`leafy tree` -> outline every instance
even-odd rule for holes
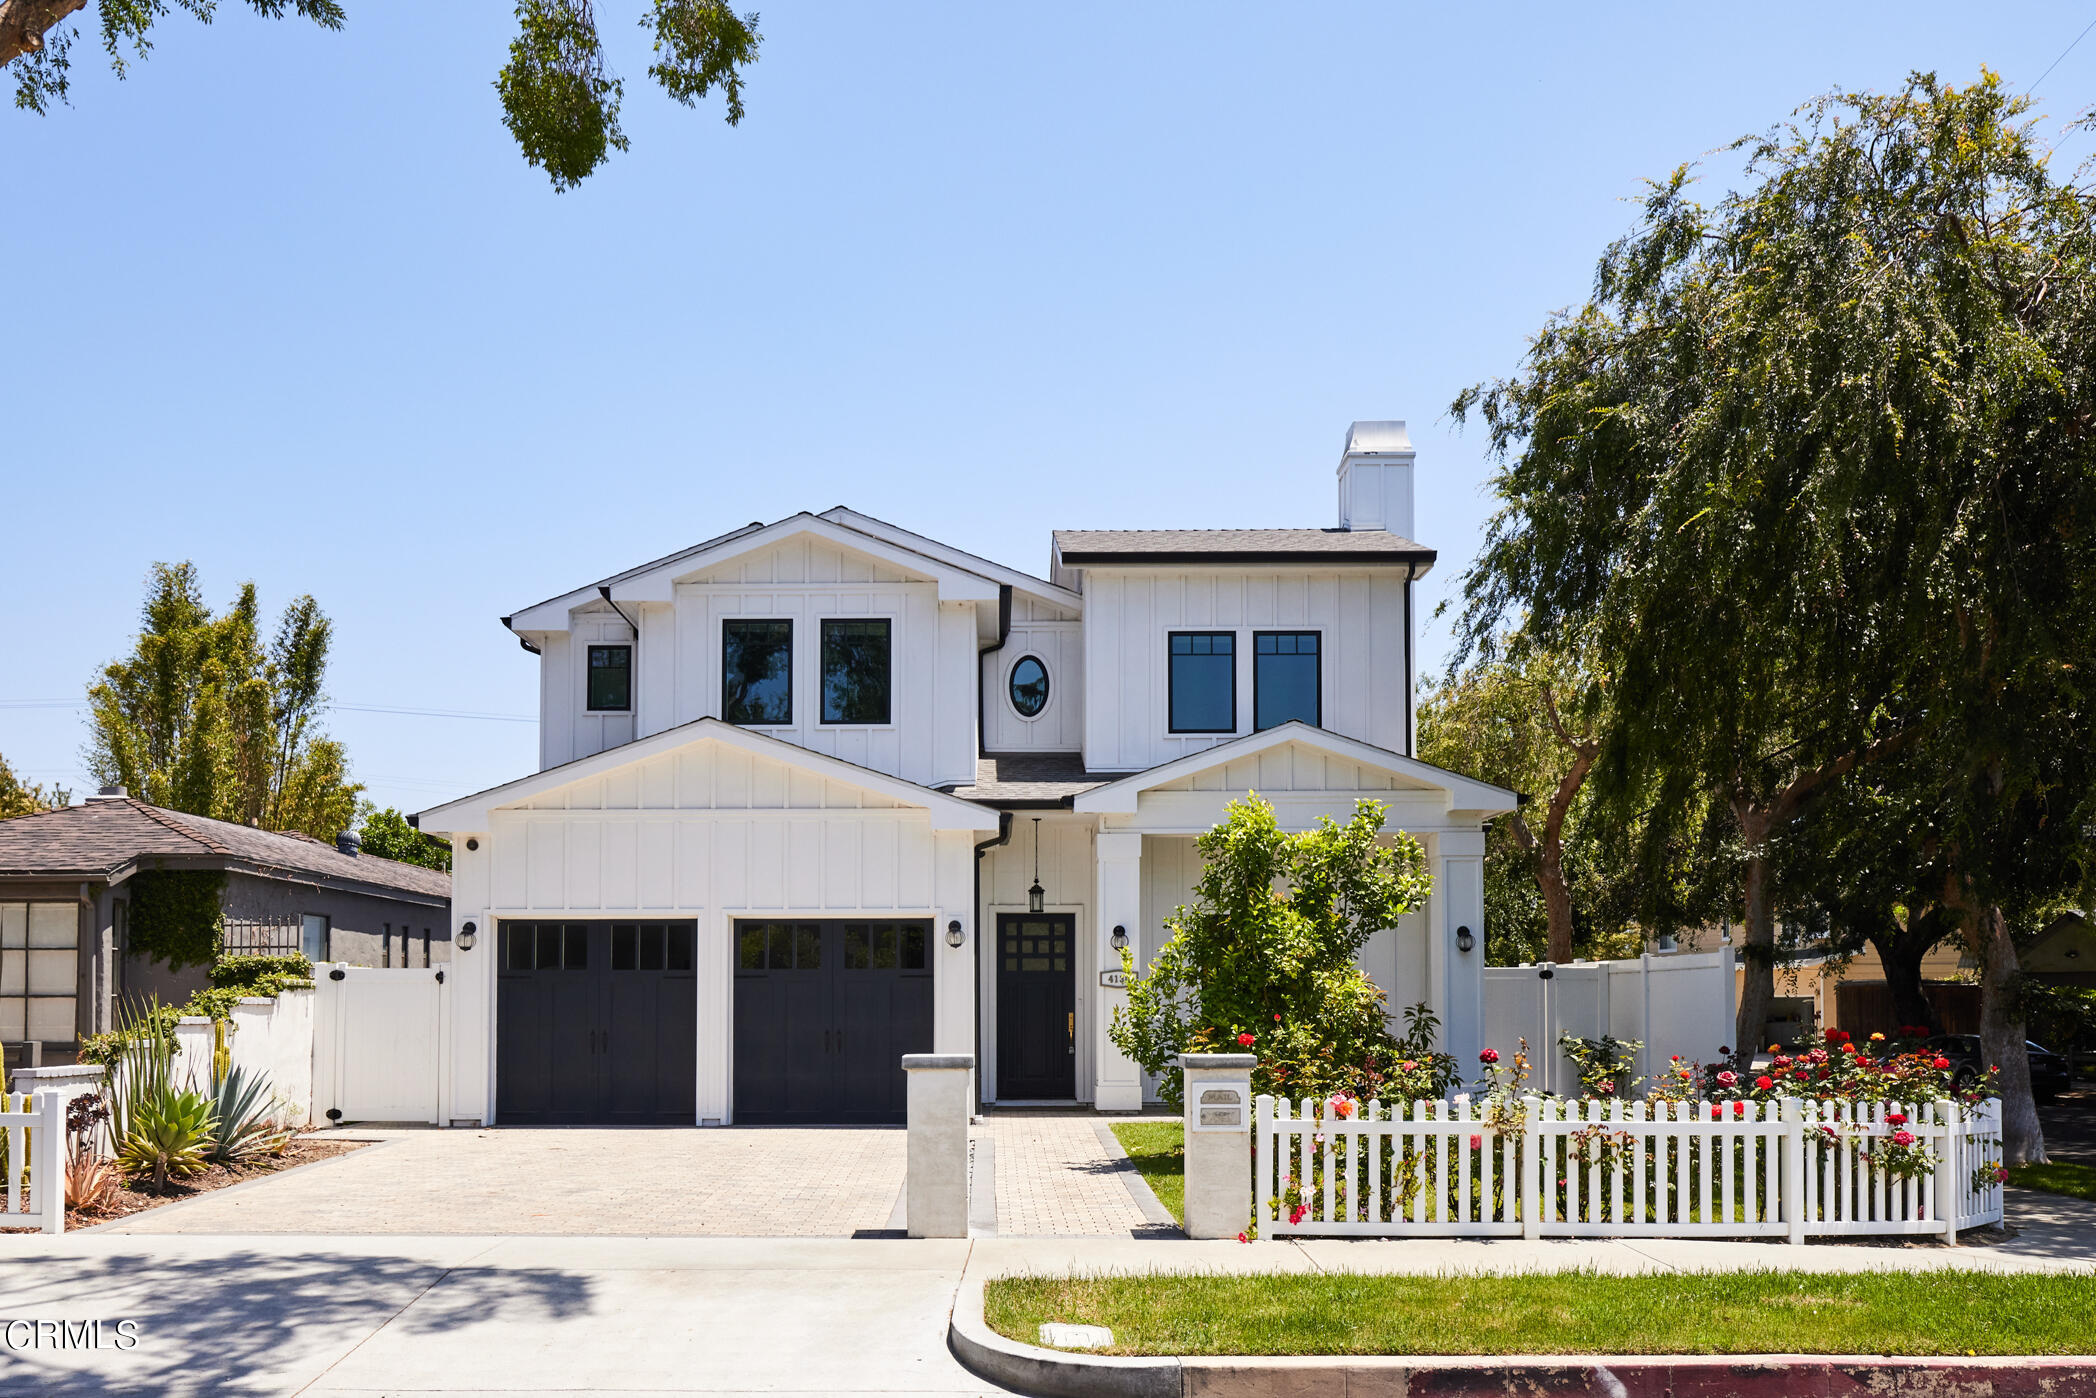
[[[452,851],[448,842],[426,834],[412,826],[395,807],[379,808],[367,800],[360,805],[359,836],[364,853],[429,868],[449,871],[452,863]]]
[[[607,71],[593,0],[517,0],[517,33],[495,85],[505,121],[528,162],[545,170],[557,191],[570,190],[607,160],[611,151],[629,149],[618,121],[624,82]],[[731,126],[743,119],[745,70],[758,59],[758,14],[738,15],[724,0],[646,0],[640,26],[649,32],[655,59],[646,72],[670,97],[689,108],[718,88]],[[78,30],[68,18],[87,8],[88,0],[0,0],[0,63],[16,78],[16,107],[42,115],[54,101],[68,103],[72,45]],[[150,51],[149,32],[168,12],[167,0],[95,0],[101,44],[119,78]],[[256,13],[273,19],[291,12],[333,31],[343,28],[347,13],[338,0],[247,0]],[[219,0],[172,0],[175,5],[208,24]]]
[[[1382,804],[1364,799],[1344,826],[1327,818],[1300,835],[1281,831],[1271,806],[1253,795],[1229,805],[1226,820],[1196,840],[1204,865],[1192,905],[1178,908],[1168,925],[1172,934],[1145,974],[1135,974],[1132,955],[1122,957],[1129,976],[1129,1004],[1115,1013],[1110,1036],[1121,1050],[1160,1080],[1168,1101],[1179,1102],[1176,1056],[1187,1051],[1251,1051],[1258,1056],[1253,1091],[1301,1095],[1346,1090],[1370,1099],[1391,1079],[1445,1077],[1453,1065],[1400,1056],[1432,1052],[1420,1044],[1403,1051],[1389,1030],[1383,994],[1355,961],[1370,936],[1422,904],[1430,885],[1422,849],[1407,833],[1384,840]]]
[[[104,783],[118,783],[152,804],[274,830],[298,830],[326,839],[350,825],[361,786],[348,781],[346,756],[338,743],[315,732],[332,626],[310,596],[288,605],[269,644],[259,641],[255,588],[244,583],[231,608],[215,617],[203,601],[195,567],[186,563],[153,565],[140,630],[130,657],[109,663],[89,689],[91,737],[87,758],[92,773]]]
[[[69,803],[70,793],[60,788],[47,788],[39,784],[21,782],[4,758],[0,758],[0,819],[61,807]]]
[[[1482,647],[1515,616],[1545,639],[1576,628],[1608,683],[1616,715],[1592,779],[1617,791],[1656,787],[1666,800],[1713,792],[1730,807],[1740,843],[1748,976],[1740,1007],[1740,1048],[1751,1050],[1772,996],[1774,860],[1826,791],[1877,762],[1911,751],[1941,813],[1929,850],[1944,872],[1940,900],[1982,967],[1984,1039],[2001,1072],[2009,1163],[2043,1159],[2017,1005],[2012,922],[2080,877],[2096,789],[2085,676],[2096,647],[2096,221],[2089,189],[2053,180],[2022,116],[2028,105],[1989,74],[1962,91],[1918,75],[1898,94],[1838,93],[1806,106],[1795,123],[1746,141],[1748,185],[1708,209],[1690,200],[1685,168],[1651,190],[1640,226],[1604,255],[1590,303],[1545,325],[1517,378],[1463,393],[1455,412],[1483,416],[1500,460],[1501,511],[1465,584],[1467,641]]]

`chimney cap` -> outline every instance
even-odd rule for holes
[[[343,854],[353,857],[359,857],[361,849],[361,840],[357,833],[351,830],[345,830],[338,833],[335,841],[337,849]]]
[[[1361,455],[1412,455],[1414,451],[1403,420],[1383,420],[1379,421],[1355,421],[1348,429],[1342,460]]]
[[[99,788],[95,795],[87,798],[91,800],[122,799],[127,797],[126,787],[120,785],[106,785]]]

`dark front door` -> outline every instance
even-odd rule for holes
[[[902,1123],[907,1113],[901,1055],[932,1050],[931,924],[925,920],[737,922],[733,1080],[735,1121],[742,1124],[825,1123]]]
[[[998,1096],[1000,1100],[1061,1100],[1075,1097],[1074,1020],[1075,996],[1075,941],[1073,916],[1066,914],[1038,915],[1002,914],[998,921],[997,1017],[998,1021]]]
[[[504,922],[500,928],[497,1004],[497,1120],[505,1124],[692,1124],[696,1110],[696,984],[693,966],[694,924],[690,922]]]

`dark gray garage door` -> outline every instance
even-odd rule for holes
[[[734,1114],[740,1124],[827,1123],[902,1123],[905,1118],[905,1083],[899,1060],[904,1053],[929,1052],[932,1046],[932,983],[929,921],[745,921],[736,923]]]
[[[696,1111],[696,987],[693,922],[505,922],[501,924],[497,997],[497,1117],[502,1124],[693,1124]]]

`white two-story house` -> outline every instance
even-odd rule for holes
[[[1513,808],[1513,794],[1414,758],[1414,586],[1436,556],[1411,539],[1414,454],[1401,422],[1353,424],[1338,464],[1338,525],[1332,528],[1055,532],[1047,578],[1029,575],[844,507],[747,526],[524,609],[503,620],[541,664],[540,771],[420,814],[420,826],[454,841],[454,957],[447,1028],[446,1119],[495,1122],[870,1122],[902,1119],[904,1052],[975,1053],[985,1103],[1077,1102],[1130,1111],[1154,1088],[1108,1038],[1124,944],[1147,961],[1197,878],[1194,837],[1222,820],[1227,802],[1255,790],[1296,830],[1372,796],[1426,847],[1434,885],[1427,907],[1374,938],[1363,959],[1396,1011],[1422,1000],[1440,1015],[1448,1049],[1467,1059],[1482,1041],[1483,822]]]

